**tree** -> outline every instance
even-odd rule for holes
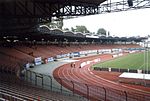
[[[52,22],[49,24],[49,27],[53,29],[53,28],[57,28],[57,24]]]
[[[76,28],[75,30],[73,27],[71,27],[71,31],[74,32],[75,32]]]
[[[57,22],[57,27],[60,29],[62,29],[63,25],[63,18],[59,18],[59,20]]]
[[[105,35],[106,37],[106,30],[103,28],[99,28],[97,32],[98,35]]]
[[[85,26],[81,25],[79,26],[78,24],[76,27],[76,32],[89,33],[89,29],[88,31],[87,28]]]
[[[110,32],[108,30],[108,36],[110,36]]]
[[[46,25],[50,26],[49,27],[53,29],[53,28],[57,28],[62,29],[63,25],[63,18],[59,18],[57,19],[52,19],[52,21],[47,23]]]
[[[95,35],[95,32],[91,32],[91,35]]]
[[[69,31],[69,29],[67,28],[62,29],[65,31]]]

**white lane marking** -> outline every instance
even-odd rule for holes
[[[71,63],[72,62],[76,62],[80,60],[62,60],[62,62]]]
[[[90,71],[91,74],[94,75],[94,73]]]
[[[120,84],[120,85],[129,89],[133,89],[138,91],[150,94],[150,92],[141,90],[136,88],[134,88]],[[101,77],[96,75],[93,73],[91,73],[91,70],[90,73],[91,74],[95,76],[96,77],[108,82],[118,85],[120,83],[116,83],[112,81],[110,81]],[[91,67],[88,67],[88,70],[90,70],[89,68]]]
[[[88,68],[88,71],[90,71],[90,68]]]

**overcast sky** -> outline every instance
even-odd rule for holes
[[[76,25],[85,25],[90,32],[97,32],[98,28],[103,28],[107,30],[108,31],[110,31],[110,35],[113,36],[113,35],[118,36],[130,36],[128,37],[135,36],[145,36],[150,35],[150,8],[146,8],[148,9],[143,9],[127,11],[111,13],[95,15],[88,16],[76,18],[72,19],[64,20],[64,28],[69,28],[74,27],[74,29]]]

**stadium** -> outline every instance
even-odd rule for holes
[[[51,29],[46,24],[47,22],[51,22],[53,16],[54,17],[67,19],[67,16],[82,16],[105,13],[108,12],[118,12],[118,9],[113,9],[109,9],[111,5],[116,4],[103,0],[64,0],[1,0],[0,3],[0,65],[0,101],[150,101],[150,69],[149,50],[150,48],[149,37],[131,37],[95,36],[79,32],[75,33],[70,31],[64,31],[60,29]],[[120,5],[123,5],[122,11],[133,9],[136,9],[144,7],[146,8],[150,7],[150,3],[146,1],[135,1],[129,0],[126,2],[120,2]],[[134,4],[139,4],[147,2],[142,7]],[[108,9],[103,9],[103,11],[100,9],[108,7]]]

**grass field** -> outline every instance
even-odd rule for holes
[[[149,58],[148,60],[147,58],[148,62],[144,62],[144,53],[129,54],[129,55],[121,57],[111,60],[97,64],[93,66],[93,68],[96,67],[101,67],[106,68],[104,67],[109,68],[107,67],[117,68],[132,69],[143,69],[143,71],[146,67],[148,63],[149,69],[150,70],[150,52],[148,52],[148,56]]]

